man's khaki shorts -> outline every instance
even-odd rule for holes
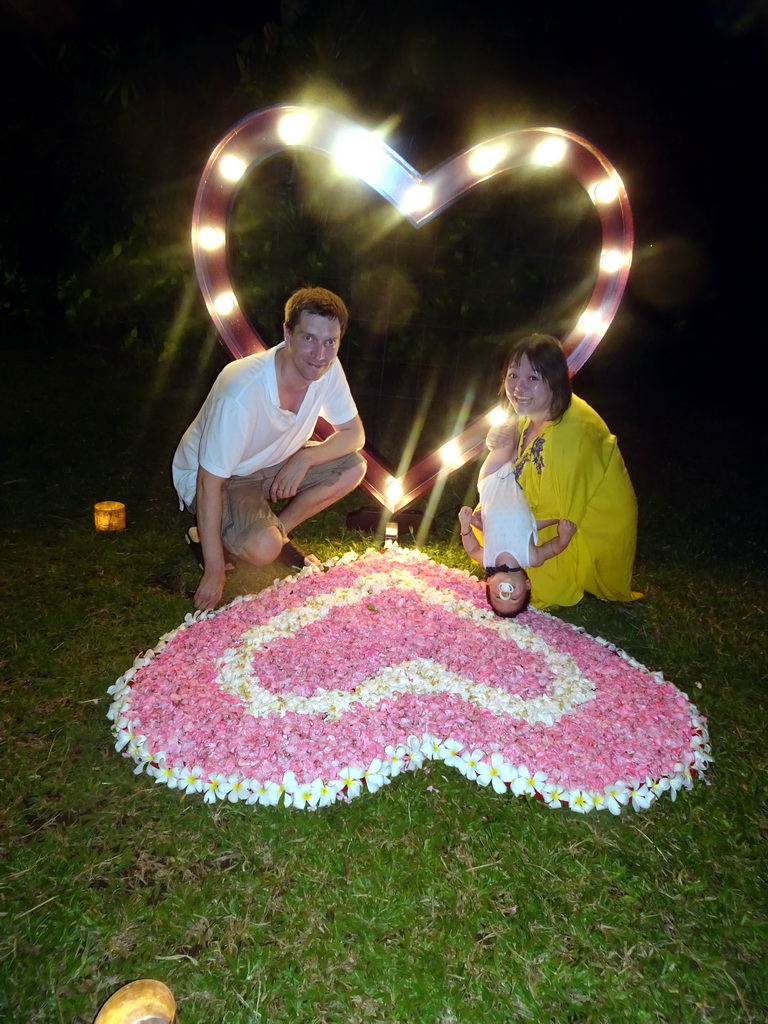
[[[269,503],[269,490],[276,475],[288,459],[276,465],[262,469],[247,477],[232,477],[223,485],[222,540],[227,550],[238,556],[249,537],[272,525],[282,528]],[[364,462],[363,456],[357,451],[325,463],[311,467],[300,484],[297,494],[318,485],[331,483],[339,478],[347,470]]]

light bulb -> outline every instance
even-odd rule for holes
[[[237,305],[237,301],[233,292],[225,292],[216,297],[213,304],[216,311],[222,315],[227,315],[233,312]]]

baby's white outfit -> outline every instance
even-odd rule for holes
[[[531,540],[535,546],[539,540],[536,522],[525,496],[515,477],[513,466],[511,462],[478,482],[478,490],[482,509],[484,566],[489,567],[494,566],[498,555],[506,551],[514,557],[520,567],[528,569],[530,562],[529,548]]]

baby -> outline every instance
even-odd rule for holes
[[[484,464],[478,483],[482,523],[473,520],[473,510],[466,505],[459,510],[462,543],[470,559],[485,567],[487,600],[494,612],[503,617],[514,617],[527,608],[530,601],[531,583],[525,569],[538,566],[566,549],[577,528],[574,523],[564,519],[535,520],[515,476],[512,461],[514,447],[495,448]],[[557,536],[539,545],[538,530],[555,524],[558,528]],[[471,530],[472,524],[481,527],[485,547],[480,546]]]

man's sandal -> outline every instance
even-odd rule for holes
[[[291,568],[303,568],[312,565],[320,567],[322,564],[317,556],[311,553],[306,555],[293,545],[292,541],[286,540],[276,561]]]
[[[196,526],[192,526],[186,531],[185,540],[191,551],[200,569],[204,571],[205,567],[202,546],[200,542],[198,530]]]
[[[185,540],[191,551],[200,569],[205,571],[204,557],[197,526],[192,526],[187,531],[185,535]],[[225,565],[225,572],[234,572],[235,566],[228,561]]]

